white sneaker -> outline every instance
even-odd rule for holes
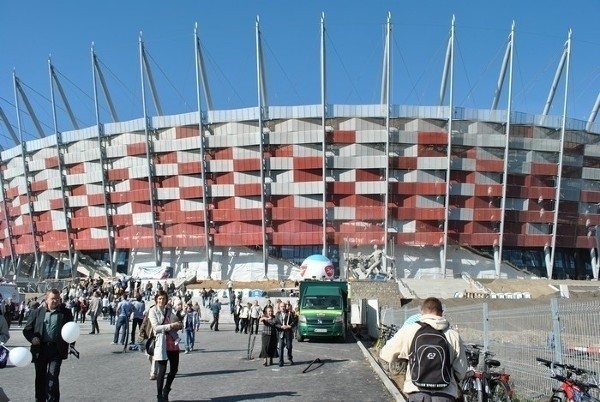
[[[184,354],[189,354],[189,350],[185,350]]]

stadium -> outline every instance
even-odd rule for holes
[[[0,183],[2,187],[0,249],[3,276],[36,279],[70,277],[76,274],[110,276],[120,273],[145,278],[162,278],[166,275],[218,279],[251,280],[288,278],[308,255],[323,254],[330,259],[340,277],[379,275],[400,278],[454,278],[466,272],[475,278],[499,278],[530,274],[545,277],[581,279],[598,278],[600,206],[600,125],[595,122],[599,101],[586,122],[566,117],[569,76],[569,37],[543,114],[531,114],[497,107],[503,91],[510,98],[513,44],[510,36],[492,108],[472,109],[453,104],[453,34],[449,39],[438,105],[394,105],[390,99],[390,54],[388,30],[379,104],[351,105],[326,103],[324,77],[321,104],[289,106],[270,105],[267,97],[260,39],[257,43],[258,101],[256,107],[213,111],[199,39],[196,46],[197,112],[162,116],[150,69],[140,40],[144,115],[129,121],[98,122],[94,126],[47,134],[36,124],[41,138],[23,142],[19,124],[16,130],[1,110],[0,117],[16,145],[1,152]],[[35,115],[21,81],[14,77],[18,119],[25,108],[35,124]],[[96,110],[101,93],[114,111],[100,65],[93,61]],[[565,85],[564,114],[556,117],[547,113],[561,78]],[[57,75],[52,74],[53,103],[58,96],[69,111],[69,105]],[[375,272],[356,267],[378,252],[382,262]],[[146,99],[151,99],[158,112],[152,116]]]

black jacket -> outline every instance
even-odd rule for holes
[[[293,334],[294,330],[297,325],[297,318],[295,314],[290,312],[285,313],[289,316],[286,321],[284,318],[284,316],[280,310],[275,316],[276,320],[275,322],[275,326],[277,329],[280,336],[284,334],[289,335]],[[290,325],[292,328],[283,329],[282,326],[285,324]]]
[[[47,311],[45,307],[40,307],[35,310],[31,311],[26,324],[23,330],[24,337],[31,343],[34,337],[36,337],[42,341],[43,328],[45,316]],[[58,306],[58,333],[59,331],[57,345],[60,356],[63,360],[68,358],[68,352],[69,344],[62,339],[61,332],[64,325],[68,322],[73,321],[73,317],[71,311],[62,305]],[[31,345],[32,361],[35,362],[40,351],[44,344],[40,345]]]

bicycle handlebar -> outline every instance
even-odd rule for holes
[[[582,382],[574,379],[559,375],[553,375],[552,378],[557,380],[561,382],[569,382],[581,389],[581,390],[586,391],[593,388],[599,388],[599,386],[595,384]]]
[[[581,375],[586,374],[594,376],[596,375],[596,372],[589,370],[579,368],[573,365],[567,364],[563,364],[556,362],[537,357],[536,360],[545,366],[552,369],[554,367],[565,369],[577,375]]]
[[[466,344],[466,346],[473,350],[473,352],[482,353],[483,353],[485,358],[494,356],[496,355],[492,352],[486,351],[481,350],[485,347],[483,345],[472,343]]]

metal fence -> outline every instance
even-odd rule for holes
[[[485,349],[495,354],[495,358],[502,363],[500,369],[510,374],[517,398],[521,400],[537,400],[546,399],[551,393],[552,387],[557,385],[550,377],[549,369],[536,363],[536,357],[572,365],[600,373],[600,300],[574,301],[567,299],[551,299],[547,305],[507,308],[497,308],[486,303],[480,303],[467,306],[446,308],[445,315],[451,324],[461,335],[464,342],[483,344]],[[405,308],[399,309],[381,309],[381,323],[388,324],[402,325],[407,318],[419,312],[417,308]],[[593,393],[598,398],[598,392]]]

